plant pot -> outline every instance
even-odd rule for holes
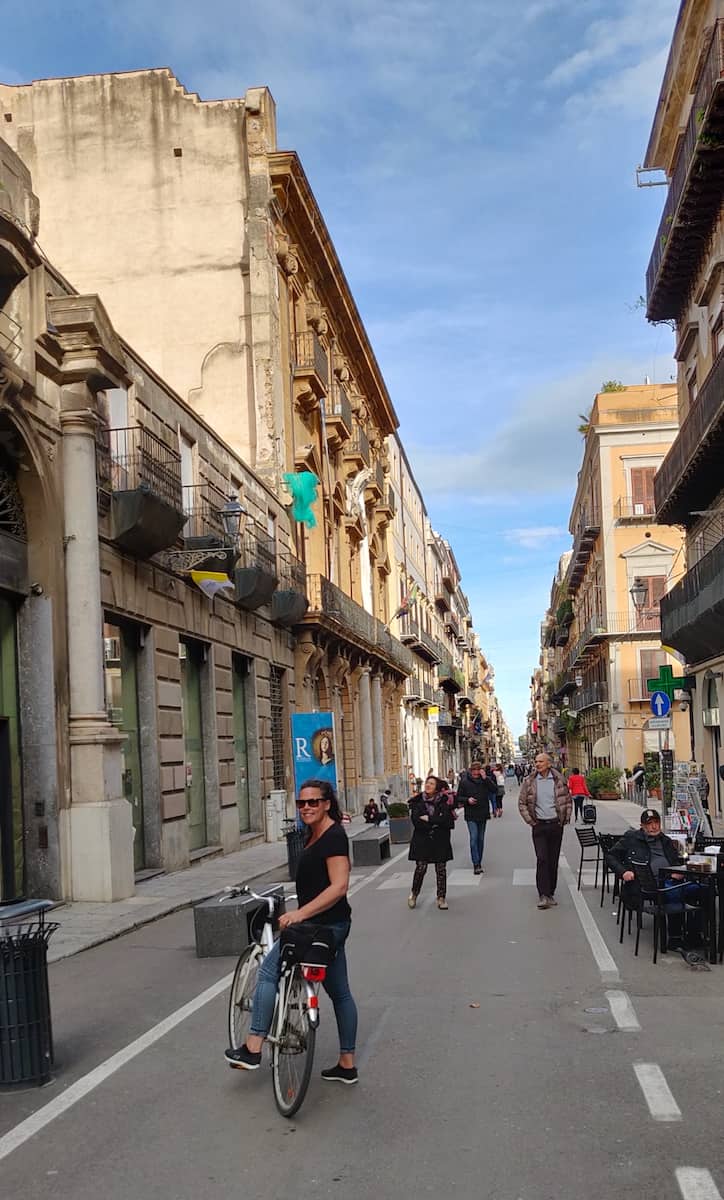
[[[389,824],[390,842],[393,844],[406,844],[410,842],[412,835],[412,820],[408,817],[388,817]]]
[[[620,795],[618,792],[610,791],[599,791],[596,798],[602,801],[613,801],[620,800]]]

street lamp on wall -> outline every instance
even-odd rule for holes
[[[649,592],[647,583],[639,577],[636,577],[629,591],[635,608],[639,612],[645,608],[648,600]]]
[[[243,536],[248,514],[236,497],[231,495],[221,510],[221,519],[226,537],[232,545],[238,546]]]

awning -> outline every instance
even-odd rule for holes
[[[593,758],[610,758],[611,752],[610,735],[606,735],[596,740],[592,748],[591,754]]]

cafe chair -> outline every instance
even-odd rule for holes
[[[595,868],[595,878],[594,887],[597,887],[600,856],[600,848],[598,836],[594,828],[588,827],[576,828],[575,832],[579,842],[581,853],[578,875],[578,890],[580,891],[581,885],[582,869],[585,862],[593,862],[592,858],[585,859],[586,851],[596,849]]]
[[[601,854],[601,881],[602,879],[600,907],[603,907],[606,893],[610,893],[609,875],[613,875],[614,883],[612,898],[614,902],[619,898],[620,889],[618,877],[611,864],[608,856],[613,847],[620,838],[618,834],[599,833],[597,836]]]
[[[643,915],[651,915],[653,919],[653,963],[656,964],[659,946],[662,954],[667,951],[668,915],[665,902],[675,900],[677,891],[683,898],[686,881],[667,888],[660,886],[649,864],[632,862],[628,865],[634,873],[636,883],[639,889],[635,905],[628,904],[624,899],[624,906],[629,909],[629,923],[631,912],[636,911],[637,927],[634,954],[638,956],[640,936]],[[682,914],[685,920],[686,911],[695,908],[683,902]]]

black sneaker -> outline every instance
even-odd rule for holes
[[[475,875],[483,874],[482,873],[482,867],[479,865],[475,865],[473,869]]]
[[[236,1050],[230,1047],[226,1049],[224,1056],[229,1066],[236,1069],[249,1070],[256,1070],[261,1066],[262,1056],[261,1052],[253,1053],[244,1045]]]
[[[358,1083],[358,1072],[356,1067],[346,1068],[338,1064],[335,1067],[321,1071],[321,1078],[328,1081],[337,1081],[348,1085]]]

